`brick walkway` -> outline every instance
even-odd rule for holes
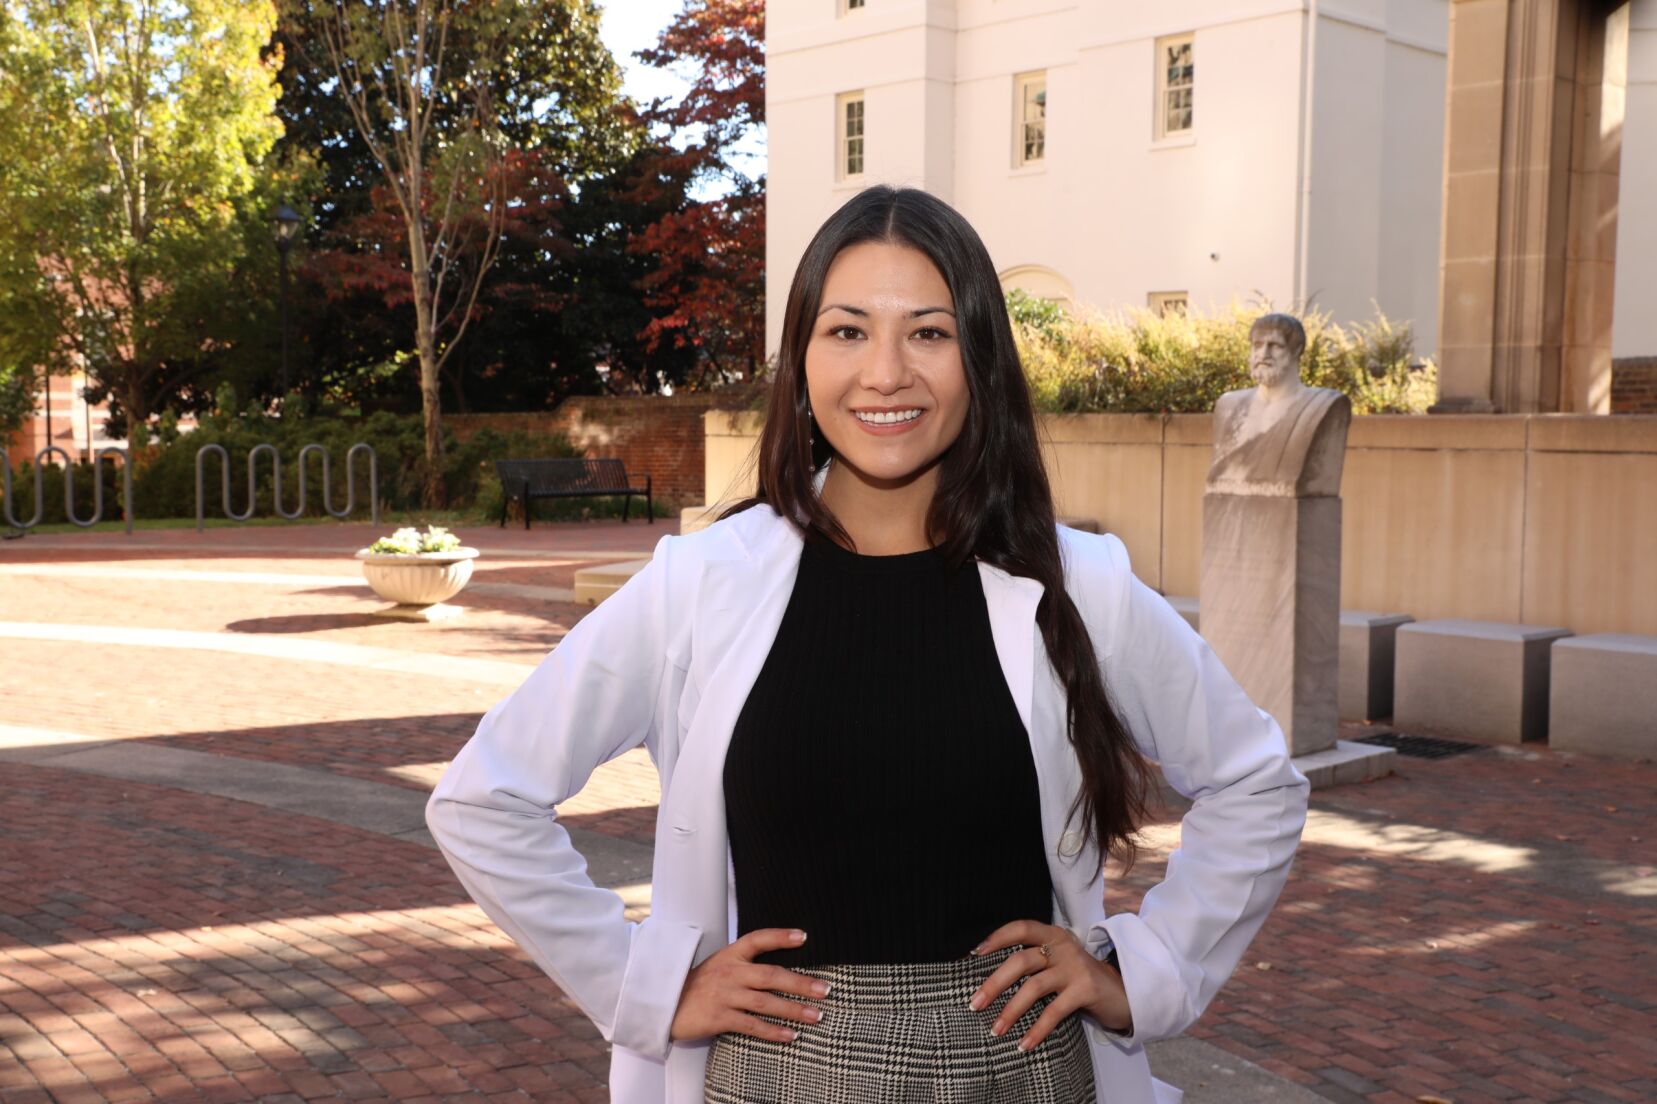
[[[1422,1098],[1474,1101],[1657,1101],[1657,878],[1649,864],[1657,860],[1651,794],[1657,790],[1657,768],[1547,752],[1489,748],[1438,761],[1401,758],[1397,775],[1371,783],[1314,792],[1312,814],[1285,894],[1231,982],[1191,1033],[1338,1101],[1402,1104]],[[1135,869],[1117,906],[1131,906],[1162,874],[1162,862]]]
[[[604,1100],[605,1046],[587,1019],[463,897],[438,856],[417,844],[222,798],[0,759],[0,1101]],[[1442,761],[1402,760],[1397,777],[1318,793],[1290,888],[1238,973],[1191,1034],[1337,1101],[1657,1101],[1657,847],[1652,804],[1657,768],[1540,751],[1484,750]],[[303,527],[29,538],[0,545],[0,623],[207,632],[254,653],[0,638],[0,723],[302,766],[400,787],[423,789],[504,691],[502,682],[291,659],[258,651],[269,641],[351,645],[345,656],[405,655],[428,665],[455,656],[527,672],[585,608],[478,587],[463,618],[433,625],[381,622],[348,554],[367,540],[366,527]],[[567,591],[577,563],[639,557],[670,527],[611,523],[465,532],[485,550],[476,581]],[[637,752],[609,766],[565,812],[573,825],[647,844],[658,794],[648,762]],[[1159,878],[1177,838],[1172,810],[1154,827],[1140,864],[1115,890],[1112,908],[1130,907]],[[167,576],[211,571],[214,582]]]

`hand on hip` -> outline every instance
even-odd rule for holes
[[[669,1036],[675,1041],[702,1038],[730,1031],[776,1042],[789,1042],[797,1035],[793,1029],[759,1018],[763,1016],[814,1024],[823,1016],[816,1007],[775,994],[788,993],[804,997],[826,997],[829,987],[827,983],[783,967],[755,963],[755,957],[766,952],[797,947],[805,940],[805,933],[796,929],[768,928],[749,932],[691,969],[682,991]]]
[[[989,1029],[993,1035],[1002,1035],[1042,997],[1052,994],[1053,999],[1019,1043],[1020,1050],[1029,1050],[1042,1041],[1072,1012],[1083,1011],[1109,1030],[1129,1031],[1133,1020],[1120,974],[1110,964],[1096,959],[1068,929],[1031,920],[1018,920],[1001,926],[973,951],[982,954],[1023,943],[1027,948],[1008,957],[970,998],[974,1010],[987,1008],[1010,986],[1022,978],[1020,988],[1008,1000]]]

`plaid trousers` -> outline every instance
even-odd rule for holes
[[[976,987],[1020,946],[941,963],[810,967],[798,971],[831,982],[830,995],[809,1002],[824,1010],[824,1018],[815,1024],[786,1021],[800,1034],[790,1043],[776,1043],[730,1032],[716,1037],[710,1047],[704,1088],[707,1104],[1095,1104],[1096,1093],[1088,1045],[1077,1013],[1065,1018],[1057,1029],[1026,1054],[1016,1044],[1052,998],[1042,997],[1003,1036],[991,1037],[989,1027],[1018,986],[1017,982],[982,1011],[974,1011],[966,1003]]]

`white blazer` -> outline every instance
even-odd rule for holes
[[[736,915],[722,787],[723,760],[734,724],[780,626],[797,571],[803,540],[793,526],[763,504],[693,534],[663,537],[647,567],[575,626],[514,693],[490,710],[439,782],[427,808],[427,824],[465,889],[586,1014],[613,1045],[610,1086],[614,1104],[690,1104],[701,1101],[708,1040],[671,1042],[670,1027],[688,970],[735,938]],[[1114,704],[1138,743],[1176,790],[1193,800],[1163,881],[1147,893],[1138,912],[1106,913],[1097,851],[1065,817],[1080,784],[1078,762],[1064,732],[1064,693],[1046,658],[1035,616],[1043,585],[978,563],[999,662],[1032,744],[1057,922],[1075,932],[1097,956],[1115,945],[1134,1024],[1132,1035],[1112,1034],[1083,1016],[1100,1100],[1115,1104],[1178,1104],[1182,1091],[1151,1076],[1143,1044],[1177,1035],[1194,1022],[1227,979],[1281,893],[1305,821],[1309,783],[1292,764],[1279,725],[1252,704],[1207,646],[1166,601],[1134,578],[1121,540],[1060,528],[1067,587],[1090,630]],[[656,828],[651,916],[639,924],[626,921],[618,894],[594,886],[554,809],[582,789],[595,767],[642,743],[660,771],[663,795]]]

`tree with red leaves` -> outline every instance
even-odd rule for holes
[[[661,34],[655,47],[636,56],[659,68],[691,62],[696,75],[686,95],[676,103],[655,101],[645,117],[676,141],[663,143],[635,188],[641,199],[678,188],[679,203],[634,238],[630,250],[653,255],[657,265],[639,283],[647,305],[657,313],[641,335],[650,350],[666,343],[678,348],[695,347],[700,365],[691,386],[739,378],[750,380],[763,359],[764,312],[765,179],[749,179],[737,166],[739,142],[764,124],[764,0],[686,0],[686,6]],[[693,199],[696,189],[723,191],[717,198]]]

